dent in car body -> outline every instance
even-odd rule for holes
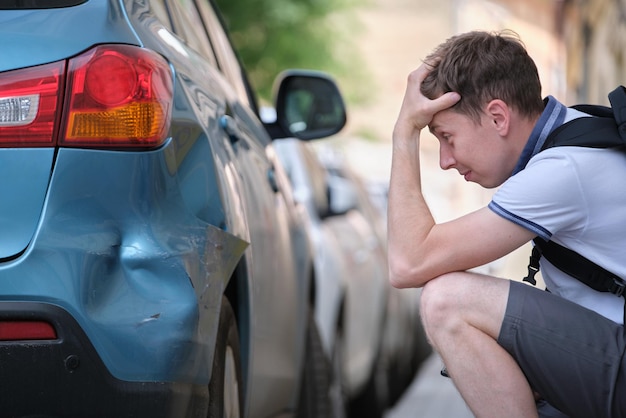
[[[6,299],[47,301],[63,307],[78,320],[113,375],[123,380],[188,381],[207,383],[210,367],[194,367],[200,364],[210,364],[209,347],[204,346],[213,336],[203,335],[204,329],[217,329],[202,326],[206,321],[217,322],[223,289],[247,245],[244,241],[195,217],[182,205],[176,178],[168,173],[165,155],[172,141],[162,149],[142,153],[68,149],[59,150],[40,227],[30,248],[22,257],[0,268],[0,291]]]

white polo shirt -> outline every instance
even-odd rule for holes
[[[551,240],[583,255],[590,260],[621,277],[626,279],[626,151],[587,148],[583,147],[556,147],[538,152],[549,133],[566,121],[586,115],[572,109],[567,108],[550,96],[544,112],[530,138],[516,171],[497,191],[489,205],[493,211],[511,221],[534,232],[544,240]],[[623,323],[624,298],[608,293],[598,292],[557,269],[542,257],[540,264],[543,279],[551,292],[593,310],[618,323]]]

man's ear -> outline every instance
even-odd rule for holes
[[[493,128],[497,130],[500,136],[505,136],[508,134],[511,120],[511,109],[505,102],[499,99],[494,99],[489,102],[486,107],[486,113],[488,122]]]

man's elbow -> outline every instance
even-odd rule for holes
[[[392,286],[399,289],[406,288],[421,287],[429,280],[419,275],[419,270],[415,268],[415,266],[407,264],[402,264],[389,260],[389,281]]]

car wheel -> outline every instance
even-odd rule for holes
[[[416,349],[415,344],[412,337],[408,343],[409,347],[413,348],[409,354],[403,351],[397,354],[389,366],[388,380],[389,396],[389,407],[392,407],[402,396],[411,383],[415,374],[414,359],[416,357],[413,353]]]
[[[413,351],[414,355],[412,359],[413,377],[416,375],[421,366],[424,362],[433,352],[432,346],[429,343],[424,329],[421,320],[417,320],[417,329],[415,335],[415,343],[416,349]]]
[[[347,411],[348,405],[348,397],[343,379],[343,365],[345,349],[342,330],[339,327],[336,332],[332,355],[331,358],[332,372],[330,386],[330,400],[334,418],[346,418],[348,415]]]
[[[386,356],[382,354],[378,356],[372,372],[364,390],[350,402],[350,417],[355,418],[382,418],[388,406],[389,399],[388,382],[388,369]]]
[[[312,313],[310,313],[308,320],[305,357],[300,393],[298,409],[298,418],[326,418],[331,416],[331,406],[329,393],[331,372],[330,371],[330,363],[324,353],[320,336]]]
[[[217,335],[215,352],[213,362],[211,379],[209,383],[209,418],[238,418],[243,416],[243,391],[241,379],[241,363],[239,339],[234,313],[228,299],[223,298]]]

